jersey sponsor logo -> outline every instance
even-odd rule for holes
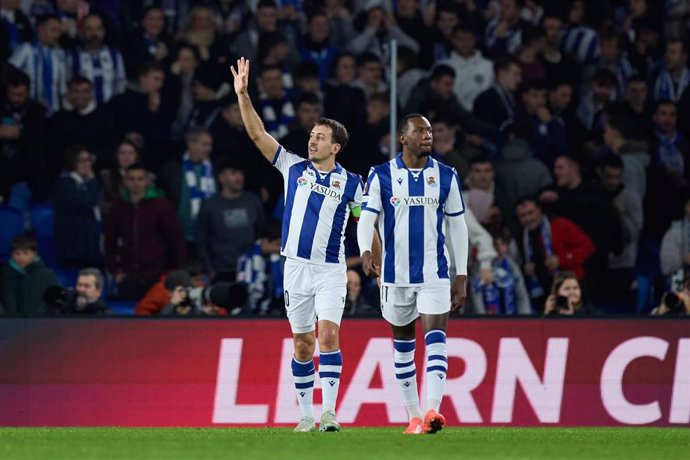
[[[337,201],[342,201],[343,194],[342,191],[338,191],[312,181],[310,181],[304,177],[298,177],[297,182],[300,187],[304,187],[308,186],[311,192],[314,192]]]
[[[299,177],[297,180],[298,186],[303,187],[308,185],[310,181],[304,177]]]
[[[411,197],[398,197],[394,196],[390,198],[390,204],[395,207],[404,206],[428,206],[437,207],[441,204],[438,198],[421,196]]]

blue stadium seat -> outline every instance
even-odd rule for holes
[[[46,266],[55,269],[57,265],[55,253],[54,232],[54,208],[48,204],[40,204],[30,208],[29,212],[31,229],[36,237],[38,245],[38,252]]]
[[[134,315],[135,308],[136,302],[132,301],[105,301],[113,311],[114,314],[119,315]]]
[[[11,244],[13,239],[24,231],[24,220],[21,212],[18,210],[10,206],[0,204],[0,262],[4,262],[8,260],[11,254]]]

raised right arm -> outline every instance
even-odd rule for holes
[[[249,61],[242,57],[237,62],[237,70],[231,65],[231,71],[234,78],[234,88],[237,95],[241,116],[247,132],[250,138],[263,155],[268,161],[273,162],[279,146],[278,142],[269,134],[266,131],[263,123],[253,106],[248,91]]]

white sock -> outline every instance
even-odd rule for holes
[[[313,393],[315,377],[315,370],[313,360],[302,362],[293,357],[291,365],[300,411],[301,417],[306,417],[314,418],[313,403]]]
[[[322,394],[322,412],[335,411],[336,402],[337,398],[342,367],[342,355],[340,350],[329,352],[321,352],[319,359],[319,375],[321,380]]]
[[[419,399],[417,387],[416,372],[416,368],[414,360],[415,350],[415,339],[411,340],[394,340],[394,354],[396,378],[402,395],[403,402],[407,410],[410,419],[415,417],[421,419],[422,415],[419,406]]]
[[[426,333],[425,338],[427,356],[427,411],[432,408],[438,413],[443,395],[448,366],[446,340],[445,332],[438,330],[432,330]]]

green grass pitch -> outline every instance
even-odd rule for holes
[[[400,428],[346,428],[340,433],[316,433],[296,434],[289,429],[248,429],[226,428],[201,429],[69,428],[0,428],[0,459],[233,459],[279,460],[284,459],[354,460],[453,459],[513,458],[534,459],[690,459],[690,429],[676,428],[449,428],[435,435],[403,436]]]

